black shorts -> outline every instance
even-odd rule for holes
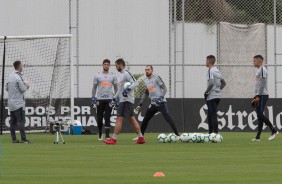
[[[118,107],[117,111],[117,115],[120,116],[122,116],[128,118],[134,116],[134,104],[133,104],[129,102],[121,102]]]

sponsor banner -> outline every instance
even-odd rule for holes
[[[226,132],[233,131],[238,132],[242,131],[246,132],[251,131],[255,131],[257,127],[257,116],[250,104],[251,99],[221,99],[218,109],[219,130]],[[208,128],[207,119],[207,107],[203,99],[167,99],[169,112],[175,122],[179,132],[207,132]],[[26,127],[32,129],[38,127],[46,127],[47,113],[49,112],[51,118],[56,121],[66,121],[70,119],[70,106],[64,106],[60,107],[56,105],[54,106],[48,107],[37,105],[31,100],[27,100],[25,112],[26,112]],[[96,112],[92,109],[89,98],[76,98],[74,110],[75,119],[81,121],[84,129],[90,130],[93,132],[97,132]],[[280,130],[282,129],[282,99],[270,99],[265,110],[265,114],[273,124],[276,127]],[[146,132],[172,132],[171,128],[164,118],[161,113],[157,113],[150,121]],[[147,109],[150,104],[148,99],[144,105],[143,105],[140,113],[135,117],[141,125]],[[5,107],[5,121],[3,130],[7,130],[9,127],[9,114],[8,107]],[[123,124],[123,132],[134,132],[134,131],[127,119]],[[111,125],[115,127],[116,111],[113,111],[111,118]],[[136,106],[140,99],[136,99]],[[270,129],[264,126],[265,131]]]

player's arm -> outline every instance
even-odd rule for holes
[[[163,98],[165,96],[167,92],[167,88],[165,84],[163,83],[164,84],[160,85],[160,89],[161,88],[163,93],[162,96]]]
[[[22,92],[20,93],[23,93],[27,91],[29,87],[29,85],[26,85],[23,81],[22,79],[17,78],[16,80],[20,91]]]
[[[141,105],[145,102],[149,95],[149,92],[147,88],[145,92],[142,97],[142,98],[139,103],[139,106],[143,106]]]
[[[92,97],[91,101],[93,108],[97,108],[96,107],[97,100],[96,95],[98,84],[98,80],[96,76],[94,78],[92,92]]]
[[[220,90],[221,89],[222,90],[226,85],[226,83],[224,79],[221,79],[220,83],[221,82]]]
[[[118,85],[117,78],[118,77],[114,76],[113,87],[114,85],[114,93],[116,94],[118,90]]]
[[[206,90],[205,93],[209,93],[211,90],[214,84],[214,79],[210,78],[208,81],[208,85]]]
[[[139,85],[139,83],[135,78],[134,76],[130,74],[129,79],[130,83],[131,81],[130,89],[133,90]]]
[[[92,95],[92,97],[96,97],[96,95],[98,84],[98,79],[95,75],[93,82]]]
[[[267,82],[265,77],[262,77],[260,80],[261,84],[257,90],[257,91],[256,95],[263,94],[265,86],[266,86],[266,82]]]
[[[162,90],[162,92],[161,97],[164,98],[164,96],[165,96],[167,92],[167,88],[165,84],[160,76],[157,76],[157,82],[160,87]]]

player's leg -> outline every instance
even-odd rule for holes
[[[104,125],[105,130],[106,138],[110,138],[110,135],[109,134],[111,125],[110,124],[110,120],[112,111],[112,107],[111,107],[108,105],[106,105],[104,115],[105,123],[105,127]],[[107,104],[108,104],[111,102],[109,101],[104,102]]]
[[[211,100],[208,100],[206,101],[208,109],[207,113],[208,125],[209,130],[209,134],[214,133],[212,119],[212,104]]]
[[[16,109],[18,110],[14,111],[15,117],[16,117],[19,130],[19,131],[21,135],[21,139],[23,143],[31,143],[27,140],[25,132],[25,110],[24,112],[23,108],[19,108],[21,109]]]
[[[11,110],[10,115],[10,122],[9,120],[10,124],[10,131],[13,144],[14,143],[20,143],[20,141],[18,141],[16,137],[16,133],[15,130],[17,125],[17,121],[16,117],[13,110],[12,112]]]
[[[157,106],[151,105],[150,105],[146,112],[143,120],[141,126],[141,132],[144,137],[144,134],[146,130],[150,120],[152,119],[157,112],[158,111],[156,107]]]
[[[175,124],[170,114],[169,113],[168,109],[167,104],[168,103],[164,102],[160,104],[158,108],[160,112],[161,112],[164,118],[169,124],[172,129],[177,136],[179,136],[179,134]]]
[[[137,144],[144,144],[145,142],[145,140],[141,132],[140,126],[135,117],[134,112],[134,104],[133,104],[129,102],[125,102],[124,107],[124,112],[123,110],[124,114],[123,113],[124,117],[129,118],[129,121],[131,125],[132,125],[134,129],[137,134],[138,140],[134,143]]]
[[[116,144],[116,142],[118,138],[118,136],[122,128],[123,119],[124,119],[125,102],[121,102],[118,107],[117,112],[116,122],[113,135],[109,140],[104,140],[104,143],[109,144]]]
[[[266,105],[267,99],[268,101],[268,96],[264,95],[263,95],[261,96],[260,97],[259,105],[256,109],[257,116],[259,120],[265,123],[270,129],[272,133],[269,139],[270,140],[274,139],[276,135],[277,133],[278,135],[278,131],[276,130],[275,129],[268,118],[264,115],[264,112],[263,114]]]
[[[108,105],[109,107],[109,104],[105,104],[104,101],[100,100],[99,99],[97,106],[97,117],[98,133],[98,139],[100,140],[102,139],[102,135],[103,119],[103,115],[105,110],[105,106]]]
[[[212,104],[213,111],[211,116],[212,124],[214,132],[214,133],[218,134],[218,123],[217,112],[217,108],[219,104],[220,100],[221,99],[213,99],[213,106]]]

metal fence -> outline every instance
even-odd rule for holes
[[[253,55],[260,54],[264,57],[269,71],[268,85],[271,97],[282,97],[282,79],[279,74],[282,69],[282,44],[277,40],[282,40],[282,0],[251,1],[237,0],[160,0],[155,1],[145,0],[115,0],[103,1],[99,0],[89,1],[70,0],[71,9],[70,14],[70,32],[75,35],[77,66],[77,97],[86,97],[90,95],[92,78],[97,71],[101,70],[100,64],[103,58],[109,58],[113,61],[119,57],[123,57],[129,64],[130,68],[136,75],[144,73],[144,65],[149,64],[155,65],[155,70],[165,81],[169,90],[168,96],[174,98],[201,98],[206,86],[206,76],[205,57],[210,54],[217,56],[217,64],[227,82],[227,86],[223,93],[223,97],[233,98],[252,97],[254,89],[254,75],[255,69],[252,64]],[[92,36],[86,38],[84,34]],[[137,96],[141,95],[142,91]]]
[[[155,65],[155,70],[164,80],[168,87],[168,96],[174,98],[202,98],[202,94],[206,87],[206,73],[205,60],[206,56],[212,54],[217,57],[217,64],[227,82],[227,86],[223,91],[223,97],[237,98],[253,96],[253,78],[255,69],[252,65],[252,57],[256,54],[263,55],[269,70],[269,91],[271,97],[282,97],[282,79],[280,74],[282,69],[282,0],[152,0],[73,0],[63,1],[51,0],[47,1],[43,0],[32,1],[26,0],[20,2],[16,1],[2,0],[0,4],[1,23],[6,26],[0,28],[1,35],[65,34],[69,33],[73,34],[73,49],[75,68],[75,97],[91,97],[92,81],[95,73],[101,70],[100,66],[103,59],[108,58],[113,62],[120,57],[124,58],[128,63],[132,72],[137,74],[144,73],[144,65],[149,64]]]

